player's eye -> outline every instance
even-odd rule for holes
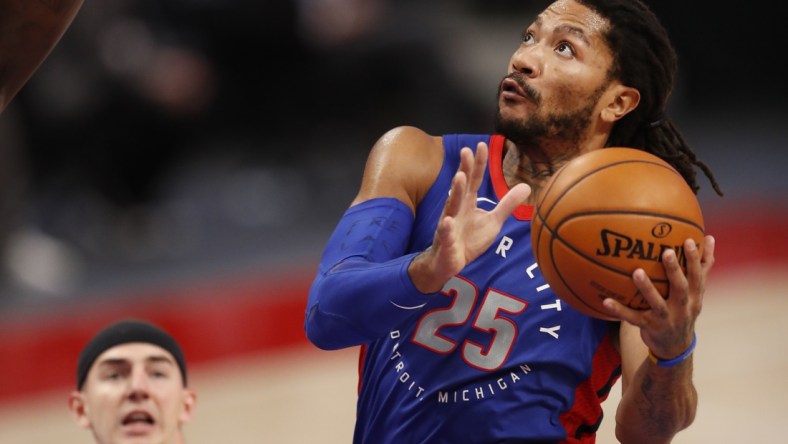
[[[523,44],[529,45],[533,44],[535,41],[533,33],[529,31],[524,31],[521,35],[521,40]]]
[[[570,58],[575,56],[575,51],[571,44],[566,42],[562,42],[557,46],[555,50],[560,56]]]
[[[123,371],[119,370],[107,370],[109,371],[102,372],[101,375],[101,379],[109,381],[116,381],[121,380],[124,378],[125,374]]]
[[[153,378],[160,379],[165,379],[170,377],[171,372],[171,368],[167,365],[158,365],[151,367],[148,371],[149,375]]]

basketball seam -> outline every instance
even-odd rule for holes
[[[562,168],[556,173],[542,194],[534,209],[534,216],[540,220],[541,225],[549,227],[547,223],[547,219],[552,212],[556,205],[570,190],[590,176],[598,172],[611,167],[631,163],[641,163],[655,165],[668,170],[680,176],[680,175],[673,167],[666,163],[642,159],[623,159],[591,170],[578,178],[572,183],[567,186],[554,200],[553,204],[547,213],[543,215],[541,210],[542,204],[550,192],[557,180],[566,169]],[[539,258],[539,248],[541,236],[541,230],[538,231],[536,239],[535,257]],[[695,226],[694,222],[690,221],[686,221]],[[703,231],[704,227],[698,227]]]
[[[559,202],[570,190],[590,176],[603,170],[606,169],[623,164],[632,163],[644,163],[658,166],[678,174],[675,169],[667,165],[653,161],[641,160],[623,160],[613,163],[607,164],[601,167],[589,171],[575,180],[574,182],[570,184],[555,198],[555,202]],[[540,200],[537,210],[541,205],[545,198],[564,169],[562,169],[554,177]],[[547,219],[555,206],[555,203],[542,219],[543,220]]]
[[[558,234],[559,229],[566,223],[580,217],[614,214],[625,215],[638,215],[666,219],[673,222],[678,222],[694,228],[704,233],[702,222],[698,223],[685,217],[670,215],[652,211],[644,211],[620,209],[613,208],[600,211],[584,211],[562,215],[557,227],[551,227],[548,220],[564,198],[577,186],[583,183],[592,176],[611,168],[631,164],[640,164],[660,167],[671,172],[682,179],[684,185],[689,186],[679,172],[664,160],[650,153],[642,152],[653,155],[655,160],[643,159],[622,159],[601,166],[597,166],[577,177],[571,179],[556,196],[552,196],[550,207],[544,212],[545,202],[550,195],[558,182],[566,173],[566,168],[559,169],[550,181],[535,204],[531,225],[535,256],[538,265],[542,250],[541,241],[543,230],[548,230],[550,238],[545,247],[546,251],[550,253],[548,259],[556,276],[574,299],[589,312],[599,314],[609,319],[609,314],[599,309],[582,299],[579,295],[569,284],[557,265],[553,251],[558,242],[582,260],[592,262],[601,268],[620,276],[630,276],[630,273],[597,261],[594,257],[586,254],[568,242]],[[669,284],[669,280],[665,278],[651,278],[652,282],[659,285]],[[635,293],[627,296],[629,303],[641,292],[635,288]]]
[[[598,215],[616,214],[648,216],[662,218],[684,223],[688,225],[696,228],[702,232],[705,232],[705,228],[693,221],[679,216],[656,212],[644,211],[610,209],[609,210],[591,211],[586,211],[574,213],[570,213],[565,217],[561,221],[554,229],[551,229],[551,233],[555,233],[556,230],[566,222],[579,217]],[[548,226],[544,221],[543,220],[543,225]]]

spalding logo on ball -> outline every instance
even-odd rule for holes
[[[598,318],[614,320],[601,305],[604,299],[610,297],[633,309],[644,310],[650,307],[632,282],[632,274],[637,267],[644,269],[663,297],[668,297],[669,283],[660,257],[666,249],[674,249],[682,268],[686,273],[686,261],[683,246],[685,240],[691,238],[702,250],[704,233],[703,217],[697,198],[680,173],[659,157],[638,149],[619,147],[610,147],[586,153],[570,161],[555,174],[537,196],[532,223],[531,240],[536,260],[543,276],[557,295],[575,309]]]

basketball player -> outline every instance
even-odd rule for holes
[[[705,236],[702,256],[693,241],[686,241],[687,271],[685,276],[672,249],[660,257],[670,281],[670,297],[664,301],[641,268],[631,277],[652,308],[637,312],[609,299],[604,304],[617,323],[589,317],[567,306],[550,290],[534,261],[529,232],[535,194],[559,167],[579,155],[608,146],[628,146],[652,152],[672,163],[696,193],[695,167],[701,168],[719,194],[719,188],[709,169],[697,159],[665,114],[675,75],[677,59],[666,32],[652,12],[639,0],[556,0],[527,25],[498,90],[498,110],[494,135],[453,134],[435,137],[413,127],[398,127],[381,136],[370,152],[359,191],[328,242],[310,292],[305,321],[306,335],[317,347],[328,350],[361,345],[355,443],[592,443],[603,418],[601,405],[620,376],[623,392],[616,416],[616,435],[621,443],[666,443],[693,422],[698,397],[692,379],[695,323],[701,309],[705,284],[714,260],[714,238]]]
[[[82,351],[78,359],[76,389],[69,395],[68,406],[77,424],[84,428],[91,430],[97,444],[117,444],[129,442],[144,442],[168,444],[181,444],[185,442],[182,430],[183,425],[190,422],[196,401],[195,392],[188,388],[186,362],[180,346],[172,336],[157,326],[145,321],[130,319],[117,322],[106,327],[95,335]]]

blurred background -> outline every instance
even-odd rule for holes
[[[355,351],[318,352],[307,345],[301,329],[307,292],[322,249],[334,225],[357,191],[368,150],[383,132],[398,125],[415,125],[433,134],[491,131],[496,89],[523,30],[545,1],[285,0],[156,0],[87,1],[58,45],[0,117],[0,412],[35,412],[32,418],[0,414],[0,443],[65,442],[63,433],[85,443],[90,438],[71,423],[65,405],[79,349],[97,329],[121,316],[141,316],[157,322],[178,336],[209,397],[199,403],[193,443],[210,442],[208,430],[227,430],[228,421],[214,416],[239,410],[269,418],[291,403],[294,416],[325,417],[328,424],[343,423],[340,442],[347,442],[353,419]],[[773,66],[786,39],[781,31],[782,3],[759,0],[727,9],[709,0],[687,2],[654,0],[649,3],[667,26],[680,57],[680,74],[669,114],[721,185],[726,197],[717,197],[703,174],[698,173],[708,232],[718,237],[717,295],[708,292],[707,310],[719,341],[732,329],[774,315],[788,282],[779,272],[788,262],[788,240],[782,227],[788,211],[788,94],[784,73]],[[270,430],[289,430],[290,439],[269,437],[270,442],[309,442],[288,426],[294,418],[264,422]],[[267,431],[240,432],[260,425],[253,420],[235,430],[237,442],[261,442]],[[752,360],[788,371],[788,362],[776,361],[766,346]],[[722,307],[741,314],[743,301],[763,309],[744,319],[730,316]],[[777,337],[788,332],[777,320],[762,334]],[[230,396],[234,381],[241,399]],[[785,402],[773,408],[788,414]],[[53,412],[41,423],[43,409]]]

